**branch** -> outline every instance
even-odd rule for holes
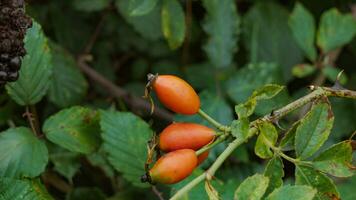
[[[135,108],[139,110],[144,110],[148,113],[150,113],[151,107],[150,103],[145,100],[142,98],[135,96],[132,95],[128,92],[122,88],[116,85],[94,70],[86,63],[87,58],[86,60],[85,56],[80,56],[78,59],[78,65],[81,70],[91,79],[95,82],[99,84],[108,90],[113,96],[124,100],[131,108]],[[155,108],[153,115],[168,122],[174,121],[173,120],[173,115],[169,112],[160,108]]]
[[[309,87],[313,91],[307,95],[302,97],[291,103],[275,111],[270,114],[265,116],[250,123],[250,129],[247,139],[237,138],[232,142],[229,145],[219,156],[209,169],[204,173],[197,177],[182,188],[176,193],[172,196],[170,200],[175,200],[179,199],[197,185],[206,179],[210,180],[218,169],[234,150],[243,143],[249,141],[247,140],[259,132],[256,126],[261,120],[268,121],[274,123],[284,116],[293,111],[305,105],[306,104],[324,96],[329,96],[342,97],[347,98],[356,99],[356,91],[353,91],[345,89],[335,89],[333,88],[314,86]]]

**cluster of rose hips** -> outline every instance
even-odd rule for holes
[[[160,150],[166,153],[166,154],[159,158],[154,165],[144,177],[144,181],[148,181],[152,183],[174,184],[184,179],[190,175],[196,167],[208,157],[209,151],[206,151],[199,155],[195,152],[213,141],[215,137],[215,131],[203,125],[191,123],[173,123],[168,126],[159,134],[158,145]],[[196,114],[200,108],[200,101],[199,97],[192,87],[186,82],[178,77],[171,75],[149,75],[149,85],[155,92],[158,98],[162,104],[172,111],[179,114],[190,115]]]

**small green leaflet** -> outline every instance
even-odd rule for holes
[[[268,186],[269,182],[269,181],[268,177],[266,177],[260,174],[256,174],[250,177],[249,177],[243,181],[237,189],[234,196],[234,200],[260,200],[263,196]]]
[[[284,176],[284,169],[283,171],[284,166],[282,161],[280,157],[276,156],[272,157],[274,158],[271,158],[266,167],[264,172],[264,176],[268,177],[270,181],[270,182],[265,194],[266,195],[270,194],[271,192],[280,187],[283,185],[283,181],[282,179]]]
[[[273,156],[273,153],[270,148],[272,147],[270,146],[274,146],[277,141],[278,135],[278,133],[274,125],[268,122],[262,121],[258,126],[260,133],[257,139],[255,146],[255,154],[264,159],[265,159],[269,158]]]
[[[241,118],[237,120],[234,120],[231,125],[231,133],[234,137],[239,138],[247,139],[249,135],[249,122],[248,118]]]
[[[295,200],[313,200],[317,192],[317,190],[312,187],[308,186],[303,186],[305,185],[299,186],[295,186],[287,185],[273,191],[265,200],[284,200],[288,199]]]
[[[333,125],[334,117],[329,104],[325,103],[319,103],[314,105],[304,118],[300,121],[300,125],[296,128],[295,143],[295,147],[298,158],[305,159],[313,155],[324,143],[327,139],[330,133],[331,129]]]

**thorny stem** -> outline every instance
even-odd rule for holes
[[[35,106],[31,106],[33,105],[29,106],[26,106],[26,110],[23,116],[27,117],[28,121],[33,132],[37,137],[40,137],[41,133],[40,135],[39,125],[39,121],[37,117],[37,112]]]
[[[347,98],[356,99],[356,92],[354,91],[343,89],[335,89],[333,88],[314,86],[309,87],[313,91],[307,95],[302,97],[291,103],[277,110],[272,113],[254,121],[250,125],[250,129],[247,139],[237,138],[232,142],[229,145],[220,155],[217,159],[207,171],[194,179],[182,188],[176,193],[172,196],[170,200],[175,200],[179,199],[197,185],[206,179],[211,179],[214,175],[217,170],[234,150],[240,145],[245,142],[251,137],[258,133],[256,126],[257,123],[262,120],[272,122],[277,122],[281,118],[289,113],[306,104],[324,96],[329,96],[342,97]],[[308,162],[305,163],[298,160],[290,157],[284,154],[281,150],[277,148],[276,151],[280,156],[294,163],[304,164],[308,164]],[[218,129],[222,125],[214,120],[210,122],[216,124]],[[199,114],[203,115],[200,110]]]
[[[199,109],[198,114],[203,118],[213,125],[214,126],[221,131],[225,132],[229,132],[230,130],[230,128],[226,126],[223,125],[215,120],[206,113],[203,110]]]

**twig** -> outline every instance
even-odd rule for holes
[[[201,109],[199,109],[198,114],[203,118],[213,125],[214,126],[221,131],[226,132],[230,131],[229,127],[223,125],[212,118]]]
[[[271,114],[265,116],[250,123],[250,128],[249,133],[247,139],[237,138],[231,143],[229,145],[206,172],[197,177],[182,188],[174,195],[172,196],[170,200],[176,200],[181,198],[184,194],[188,192],[202,181],[206,179],[211,179],[214,175],[217,170],[234,150],[240,145],[259,132],[256,126],[261,120],[272,122],[275,122],[292,111],[297,109],[314,100],[324,96],[331,96],[349,98],[356,99],[356,92],[350,90],[329,88],[325,87],[312,86],[309,88],[313,91],[307,95],[302,97],[291,103],[275,111]]]
[[[152,186],[152,190],[156,196],[157,196],[159,200],[164,200],[164,199],[161,192],[155,187],[157,186]]]
[[[85,56],[80,56],[78,59],[78,65],[81,70],[91,79],[105,88],[115,97],[122,99],[132,108],[135,108],[139,110],[144,110],[148,112],[146,113],[149,113],[151,109],[151,105],[147,101],[142,98],[135,96],[132,95],[128,92],[122,88],[116,85],[94,70],[85,62],[86,60]],[[169,112],[160,108],[155,108],[153,115],[168,122],[174,121],[173,120],[173,115]]]
[[[37,115],[36,113],[33,113],[29,110],[35,110],[35,108],[31,108],[34,106],[26,106],[26,110],[24,114],[23,113],[23,117],[27,117],[27,119],[34,134],[38,137],[42,136],[41,135],[39,130],[39,126],[38,122]]]

